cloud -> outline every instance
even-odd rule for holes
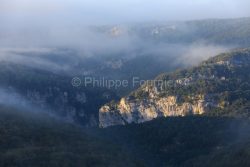
[[[230,48],[230,47],[216,45],[200,43],[195,43],[188,46],[187,46],[185,50],[179,58],[177,58],[177,63],[178,61],[181,65],[182,64],[189,66],[197,65],[203,61],[209,58],[225,52],[231,49]]]

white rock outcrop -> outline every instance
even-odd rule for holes
[[[110,126],[119,125],[123,125],[133,123],[141,123],[152,120],[159,117],[178,116],[184,116],[192,114],[202,114],[206,112],[206,108],[211,105],[215,105],[210,102],[204,100],[204,98],[196,101],[193,104],[185,102],[185,103],[177,103],[177,97],[173,96],[169,96],[162,98],[150,99],[131,101],[128,99],[122,98],[114,110],[108,104],[102,107],[99,112],[99,125],[104,128]]]

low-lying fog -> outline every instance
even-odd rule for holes
[[[79,69],[79,63],[92,59],[102,61],[104,65],[106,61],[118,61],[119,59],[126,60],[134,59],[139,56],[150,56],[172,65],[181,65],[188,66],[195,65],[210,57],[229,50],[232,46],[214,44],[205,40],[193,41],[189,43],[181,41],[171,42],[162,41],[154,38],[154,34],[149,34],[155,31],[150,29],[151,32],[147,32],[146,37],[141,35],[137,32],[128,32],[129,30],[125,31],[121,28],[111,26],[103,30],[96,30],[96,27],[91,29],[78,31],[72,30],[65,30],[46,33],[21,32],[10,34],[8,38],[0,38],[0,61],[7,61],[47,70],[58,71],[63,71],[78,70],[83,73],[82,69]],[[89,61],[89,66],[96,66]],[[143,57],[140,62],[143,63]]]

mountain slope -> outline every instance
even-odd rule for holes
[[[250,43],[250,17],[246,18],[226,19],[212,19],[198,20],[178,22],[179,21],[165,22],[148,23],[142,24],[126,25],[115,27],[116,30],[118,29],[121,33],[118,34],[118,36],[135,35],[147,41],[163,42],[170,43],[193,43],[203,41],[212,44],[229,45],[245,47],[248,47]],[[97,29],[102,32],[109,33],[114,27],[107,26],[107,27]]]
[[[1,106],[0,109],[0,166],[3,167],[9,166],[16,167],[45,167],[43,166],[52,167],[72,166],[79,167],[104,167],[108,166],[112,167],[123,166],[129,166],[133,167],[140,165],[135,159],[131,158],[118,147],[110,143],[92,137],[87,134],[80,128],[72,124],[65,123],[58,119],[52,118],[47,115],[36,112],[29,112]]]
[[[0,103],[5,104],[7,103],[5,99],[6,94],[12,97],[12,101],[16,103],[15,105],[21,106],[23,101],[25,101],[31,105],[33,105],[43,111],[50,112],[70,121],[73,121],[80,124],[84,126],[94,126],[98,125],[98,111],[99,107],[113,98],[118,98],[112,90],[108,90],[104,88],[94,88],[89,86],[87,87],[82,86],[78,87],[74,87],[72,84],[72,77],[66,75],[58,74],[39,69],[37,69],[18,64],[6,62],[0,62]],[[3,94],[2,90],[7,93]],[[16,98],[17,94],[20,98]]]
[[[140,124],[132,124],[125,126],[115,126],[106,128],[102,128],[97,131],[92,130],[90,131],[96,135],[120,145],[130,151],[130,154],[143,160],[150,166],[155,167],[155,166],[164,167],[168,166],[175,167],[209,167],[213,166],[222,167],[227,166],[236,167],[240,166],[245,167],[249,166],[250,161],[249,132],[250,127],[249,121],[242,119],[237,119],[222,117],[190,116],[185,117],[175,117],[161,118]]]
[[[102,107],[99,112],[99,120],[101,128],[114,125],[122,125],[130,123],[140,123],[154,119],[154,118],[172,116],[183,116],[193,114],[229,115],[240,116],[249,116],[249,110],[250,88],[249,81],[250,75],[248,71],[250,70],[250,49],[240,49],[219,55],[204,62],[199,66],[190,69],[182,70],[173,73],[163,74],[158,77],[153,81],[149,81],[125,98],[122,98],[120,102],[116,103],[110,103]]]

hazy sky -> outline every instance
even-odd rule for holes
[[[208,18],[220,18],[243,17],[250,16],[250,0],[0,0],[0,24],[4,23],[5,24],[11,23],[20,24],[26,23],[27,24],[31,22],[39,25],[42,24],[85,24],[102,24],[135,22],[173,20],[186,20]]]
[[[250,16],[250,12],[249,8],[250,4],[250,0],[0,0],[0,46],[11,46],[50,45],[58,44],[59,45],[73,46],[81,44],[89,48],[93,47],[96,48],[96,43],[99,43],[101,37],[91,33],[84,29],[83,25],[114,24],[160,21],[187,20],[209,18],[226,18],[245,17]],[[129,40],[123,39],[121,43],[126,45],[131,43]],[[107,41],[105,44],[110,45]],[[116,41],[114,43],[120,43]],[[102,47],[103,45],[97,47]]]

